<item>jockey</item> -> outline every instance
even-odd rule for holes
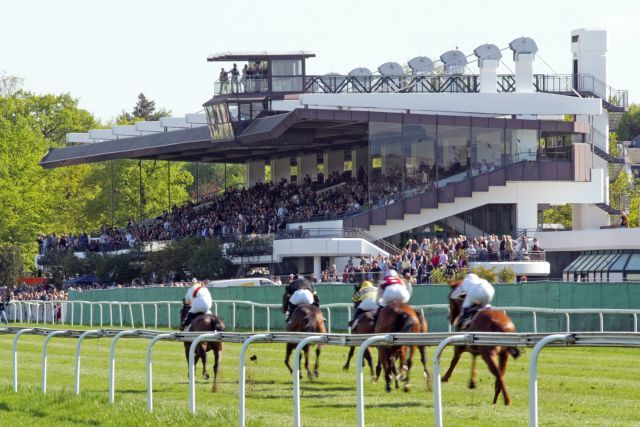
[[[393,302],[398,302],[407,303],[411,297],[412,291],[412,287],[410,283],[404,281],[398,274],[396,270],[391,269],[386,273],[382,283],[378,286],[377,299],[381,307],[383,307]]]
[[[485,307],[489,306],[494,296],[495,291],[492,285],[486,280],[481,278],[473,273],[469,273],[459,286],[451,293],[450,298],[452,299],[464,297],[464,301],[462,306],[462,310],[456,322],[456,326],[462,329],[466,329],[477,312]]]
[[[186,305],[190,305],[190,309],[181,326],[182,330],[187,331],[190,324],[199,314],[211,314],[212,297],[208,289],[204,285],[195,278],[192,281],[193,285],[190,287],[185,296],[184,301]]]
[[[311,282],[305,279],[298,278],[292,281],[287,287],[283,296],[282,312],[287,314],[286,318],[286,322],[288,322],[291,315],[297,306],[301,304],[312,304],[319,308],[319,298]]]
[[[353,318],[349,323],[352,328],[356,327],[358,318],[363,312],[377,310],[378,306],[377,301],[377,297],[378,289],[370,281],[366,280],[355,286],[355,291],[352,297],[352,300],[354,304],[355,310]]]

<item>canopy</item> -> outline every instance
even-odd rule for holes
[[[87,275],[65,281],[65,285],[69,286],[70,285],[86,284],[99,283],[100,281],[95,274],[91,274]]]

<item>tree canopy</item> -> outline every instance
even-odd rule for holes
[[[634,138],[640,134],[640,104],[631,104],[629,107],[629,111],[623,114],[618,125],[617,132],[620,141],[628,141]]]

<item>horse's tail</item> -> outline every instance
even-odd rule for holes
[[[512,356],[515,360],[516,359],[521,355],[521,351],[518,348],[514,347],[509,347],[507,350]]]
[[[405,312],[401,312],[396,318],[396,325],[395,330],[401,333],[409,333],[413,332],[415,321],[415,317],[409,313]]]

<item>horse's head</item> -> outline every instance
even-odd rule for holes
[[[462,281],[453,281],[448,283],[451,288],[450,292],[448,296],[449,304],[449,311],[448,318],[451,324],[453,325],[456,319],[460,314],[462,307],[463,301],[466,294],[461,294],[453,298],[452,295],[457,288],[461,285]]]

